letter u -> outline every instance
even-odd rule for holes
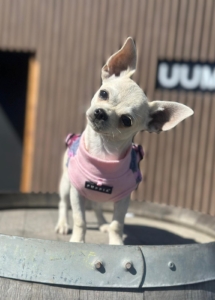
[[[193,71],[192,78],[189,78],[189,67],[186,65],[184,64],[181,66],[180,79],[181,86],[185,88],[186,89],[194,89],[198,87],[200,83],[201,75],[201,66],[199,65],[194,66]]]
[[[173,64],[171,72],[171,76],[169,78],[168,75],[168,71],[169,67],[167,63],[162,63],[159,65],[158,76],[158,80],[161,85],[166,88],[172,88],[178,85],[179,81],[180,73],[180,65],[178,64]]]

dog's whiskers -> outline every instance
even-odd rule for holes
[[[137,120],[138,118],[136,118],[136,117],[139,117],[142,118],[142,116],[136,113],[134,113],[133,117],[134,117],[134,120]],[[135,116],[136,116],[136,117]]]
[[[121,131],[117,128],[116,128],[119,133],[121,134]]]
[[[143,117],[139,114],[136,113],[134,114],[140,117]]]
[[[135,121],[139,118],[136,118],[140,115],[134,114],[133,117]]]

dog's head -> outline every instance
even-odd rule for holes
[[[87,116],[88,124],[97,132],[103,135],[109,136],[119,140],[131,138],[139,131],[159,132],[168,130],[176,126],[179,122],[193,114],[193,110],[182,104],[166,101],[155,101],[149,102],[142,89],[130,78],[135,71],[136,67],[136,49],[132,38],[129,37],[121,49],[109,58],[102,69],[102,85],[93,97],[90,108],[87,111]]]

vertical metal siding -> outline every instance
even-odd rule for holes
[[[195,112],[194,116],[186,120],[172,131],[159,134],[138,133],[136,141],[144,146],[146,155],[141,165],[144,180],[132,195],[133,199],[152,201],[187,207],[215,215],[215,167],[215,94],[211,93],[155,90],[156,72],[158,59],[168,59],[202,61],[215,61],[215,36],[213,30],[215,26],[215,4],[213,0],[175,0],[132,0],[90,0],[0,0],[0,50],[7,49],[13,51],[30,51],[35,53],[41,69],[39,97],[36,128],[36,143],[32,189],[36,191],[50,192],[57,191],[60,172],[64,138],[69,131],[76,132],[82,131],[85,125],[85,112],[93,95],[100,85],[100,69],[108,57],[121,46],[127,36],[133,36],[137,43],[138,55],[138,68],[134,78],[151,100],[156,99],[177,101],[191,106]]]

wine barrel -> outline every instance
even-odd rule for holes
[[[150,203],[131,202],[129,212],[136,216],[161,221],[172,226],[176,224],[180,227],[210,237],[211,242],[205,243],[197,243],[192,239],[181,239],[178,244],[174,241],[175,235],[169,235],[169,240],[160,240],[159,245],[153,244],[148,245],[146,240],[144,244],[136,244],[120,246],[111,246],[103,244],[94,244],[88,243],[82,244],[65,242],[68,237],[63,241],[59,241],[56,234],[45,236],[46,226],[52,227],[56,221],[53,217],[47,218],[52,210],[57,214],[56,210],[58,199],[57,195],[41,194],[0,194],[0,259],[0,299],[113,299],[215,299],[215,241],[215,221],[214,217],[179,208]],[[107,212],[112,210],[110,204],[105,204],[104,208]],[[156,240],[161,231],[158,227],[158,232],[154,231]],[[28,238],[24,237],[24,230],[28,233]],[[145,232],[151,228],[145,226]],[[142,236],[139,241],[144,241]]]

